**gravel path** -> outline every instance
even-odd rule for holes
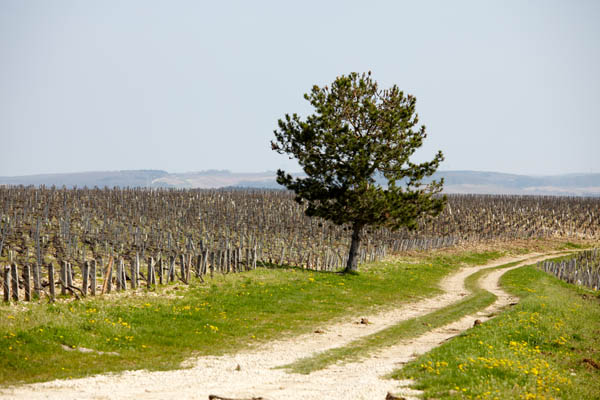
[[[347,321],[323,328],[324,333],[315,333],[266,344],[258,349],[217,357],[203,357],[186,361],[189,369],[151,372],[143,370],[93,376],[80,379],[53,381],[8,388],[0,391],[0,399],[200,399],[207,400],[209,394],[235,398],[263,397],[267,399],[384,399],[388,390],[412,399],[416,392],[408,388],[411,383],[386,380],[382,377],[420,354],[424,353],[446,340],[471,327],[475,319],[486,320],[489,315],[516,301],[498,287],[498,279],[507,270],[556,256],[556,252],[543,255],[533,254],[501,259],[487,265],[464,268],[442,280],[440,286],[444,293],[437,296],[373,315],[349,317]],[[516,266],[491,272],[479,284],[499,297],[494,304],[478,313],[398,344],[359,362],[335,365],[308,375],[293,374],[274,368],[331,348],[342,346],[358,338],[388,327],[401,321],[429,313],[459,300],[468,293],[464,286],[465,277],[482,269],[522,260],[528,260]],[[371,324],[357,324],[361,317],[366,317]]]

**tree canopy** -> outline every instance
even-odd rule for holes
[[[444,156],[440,150],[429,162],[413,163],[410,158],[427,137],[425,126],[417,127],[418,117],[415,111],[416,100],[414,96],[406,95],[395,85],[381,91],[369,72],[360,74],[354,72],[346,76],[337,77],[330,87],[314,86],[304,97],[314,109],[314,113],[303,119],[295,113],[280,119],[271,145],[273,150],[297,159],[307,176],[296,178],[282,170],[277,170],[277,182],[296,193],[296,202],[307,204],[306,215],[322,217],[337,224],[352,224],[353,235],[346,270],[355,271],[362,230],[366,226],[385,226],[394,230],[402,227],[416,229],[419,217],[426,215],[436,216],[442,210],[446,200],[444,196],[436,196],[442,191],[443,180],[423,183],[423,178],[430,176],[436,171]]]

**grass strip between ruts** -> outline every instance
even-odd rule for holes
[[[366,356],[380,349],[391,346],[405,339],[416,337],[433,329],[440,327],[483,309],[491,304],[496,300],[496,296],[492,293],[479,287],[478,280],[485,275],[494,270],[512,267],[524,261],[519,261],[495,267],[486,268],[472,274],[465,279],[465,286],[472,294],[457,302],[420,317],[409,319],[377,332],[357,339],[344,346],[331,349],[310,357],[305,358],[281,367],[291,372],[304,374],[323,369],[335,363],[342,362],[350,362]]]

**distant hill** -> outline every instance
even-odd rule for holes
[[[41,185],[62,187],[63,185],[70,188],[75,187],[92,187],[96,186],[101,187],[140,187],[151,186],[154,180],[169,175],[169,172],[158,170],[126,170],[122,171],[104,171],[69,173],[32,175],[12,177],[0,177],[0,184],[11,185],[30,185],[39,186]]]
[[[196,172],[174,173],[158,170],[128,170],[124,171],[105,171],[57,174],[48,174],[13,177],[0,177],[0,184],[11,185],[36,185],[76,187],[155,187],[178,188],[223,188],[227,187],[281,189],[275,179],[276,175],[275,171],[270,171],[255,173],[237,173],[226,170],[212,170]],[[536,176],[520,175],[491,172],[467,171],[439,171],[433,178],[444,178],[445,182],[444,189],[445,193],[514,194],[600,196],[600,174],[574,174],[547,176]]]
[[[445,192],[450,193],[506,194],[520,194],[590,196],[600,196],[600,174],[571,174],[547,176],[534,176],[510,174],[491,172],[465,171],[440,171],[434,175],[434,179],[444,178]]]

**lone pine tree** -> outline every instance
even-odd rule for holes
[[[314,86],[304,97],[314,107],[314,112],[303,120],[295,113],[278,120],[278,129],[274,131],[275,137],[271,144],[273,150],[297,159],[307,177],[294,178],[283,170],[277,170],[277,182],[296,193],[296,202],[307,204],[306,215],[321,217],[340,225],[349,224],[352,228],[352,239],[345,272],[357,271],[358,254],[363,228],[385,226],[393,230],[403,227],[416,229],[419,217],[426,215],[434,216],[440,213],[446,202],[445,196],[436,196],[442,191],[443,180],[423,184],[422,179],[433,174],[444,159],[440,150],[430,162],[412,163],[410,158],[426,137],[425,126],[417,127],[418,117],[415,111],[416,97],[404,94],[396,85],[381,91],[369,72],[361,74],[353,73],[335,79],[330,88]],[[382,186],[376,180],[388,183]]]

